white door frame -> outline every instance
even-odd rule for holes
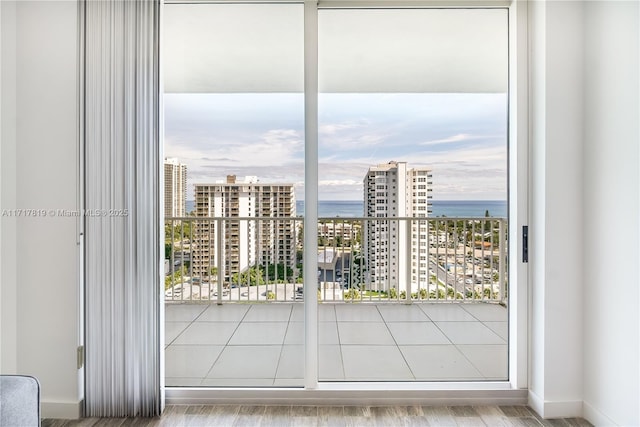
[[[318,338],[316,283],[317,257],[304,257],[305,321],[305,353],[304,388],[212,388],[174,387],[166,389],[167,403],[178,404],[233,403],[346,405],[351,404],[522,404],[527,404],[529,328],[528,313],[529,289],[527,281],[527,264],[523,262],[522,227],[528,223],[528,61],[527,0],[497,1],[367,0],[280,0],[276,3],[304,3],[305,137],[305,201],[304,245],[312,253],[317,247],[316,233],[318,192],[318,10],[324,8],[509,8],[509,48],[508,175],[509,253],[509,381],[440,382],[318,382]],[[165,3],[243,3],[235,0],[165,0]],[[272,1],[254,0],[245,3],[269,3]]]

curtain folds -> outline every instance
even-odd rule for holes
[[[160,175],[159,94],[159,44],[160,0],[81,0],[81,54],[85,66],[81,69],[83,118],[85,236],[84,257],[85,307],[85,417],[155,416],[161,412],[160,343],[160,268],[159,179]]]

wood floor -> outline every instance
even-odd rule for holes
[[[167,407],[162,417],[150,418],[90,418],[75,420],[43,419],[42,427],[65,427],[72,426],[95,427],[100,426],[109,427],[132,426],[140,427],[163,426],[179,427],[196,426],[206,427],[211,426],[231,427],[238,426],[303,427],[310,426],[387,426],[391,427],[412,426],[487,426],[491,427],[510,426],[564,426],[592,426],[586,420],[578,418],[544,420],[538,417],[532,410],[525,406],[452,406],[448,407],[420,406],[369,407],[365,406],[251,406],[229,405],[172,405]]]

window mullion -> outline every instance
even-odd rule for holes
[[[305,348],[305,388],[310,389],[318,388],[318,316],[317,293],[317,276],[316,272],[318,267],[317,257],[318,189],[318,12],[316,0],[305,0],[304,5],[304,83],[305,115],[305,201],[303,274],[304,278]]]

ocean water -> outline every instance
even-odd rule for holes
[[[484,217],[487,210],[490,216],[495,217],[507,217],[507,205],[506,201],[432,201],[432,217],[440,216],[453,217]],[[359,217],[364,215],[363,205],[363,201],[318,201],[318,217]],[[296,205],[297,215],[304,215],[304,201],[297,201]]]
[[[488,210],[491,217],[507,217],[507,201],[473,201],[433,201],[432,203],[432,217],[442,216],[451,217],[484,217]],[[328,201],[320,200],[318,206],[318,217],[359,217],[363,216],[363,202],[358,200],[352,201]],[[304,215],[304,201],[296,201],[296,207],[297,215]],[[187,212],[191,212],[194,208],[194,201],[186,201],[186,208]]]

